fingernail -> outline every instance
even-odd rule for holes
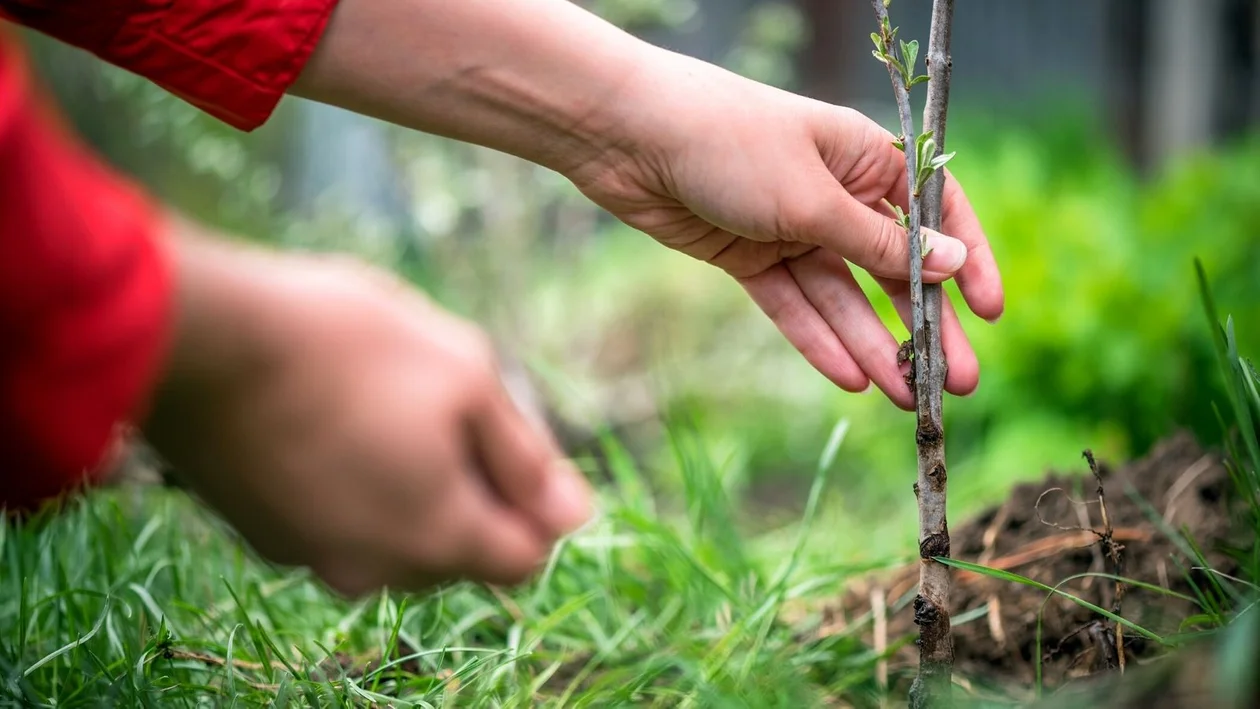
[[[1001,314],[992,318],[987,318],[985,321],[992,325],[996,325],[1001,320]]]
[[[874,383],[868,380],[868,384],[861,390],[857,393],[862,395],[866,395],[871,393],[874,388]]]
[[[936,233],[928,233],[927,245],[930,250],[922,265],[925,271],[947,274],[952,274],[958,271],[966,261],[967,255],[966,246],[959,240]]]
[[[586,481],[572,464],[566,461],[556,466],[548,481],[542,497],[542,514],[546,523],[556,534],[566,534],[583,526],[591,518],[592,508],[590,488]]]

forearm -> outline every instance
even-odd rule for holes
[[[604,109],[625,98],[625,87],[659,51],[566,0],[341,0],[324,36],[291,93],[343,107],[415,129],[501,150],[565,173],[617,145],[629,126],[609,124],[616,112]],[[623,111],[616,121],[628,120]]]

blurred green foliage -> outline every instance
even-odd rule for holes
[[[990,238],[1004,278],[1008,310],[995,326],[964,313],[961,317],[982,362],[981,387],[972,397],[946,401],[947,437],[951,461],[951,506],[963,512],[1000,499],[1012,482],[1041,476],[1047,466],[1079,470],[1081,449],[1089,447],[1113,461],[1144,453],[1158,438],[1181,426],[1191,428],[1206,444],[1220,440],[1220,428],[1211,406],[1221,400],[1210,342],[1200,319],[1192,259],[1202,258],[1223,307],[1241,323],[1260,322],[1260,136],[1187,158],[1148,179],[1138,178],[1086,121],[1064,118],[1042,125],[1000,128],[965,110],[955,111],[950,139],[959,156],[951,167],[965,187]],[[770,394],[739,407],[730,399],[704,413],[707,428],[746,442],[749,469],[774,471],[807,461],[808,442],[821,440],[832,415],[851,415],[855,423],[847,449],[852,510],[862,513],[842,528],[890,518],[904,546],[914,510],[908,496],[914,468],[913,419],[874,397],[822,395],[806,403]],[[1241,351],[1260,350],[1260,332],[1244,329],[1239,334]],[[867,289],[888,323],[894,323],[891,309],[870,282]],[[950,285],[951,299],[964,310],[956,288]]]
[[[804,44],[810,30],[803,15],[796,5],[784,2],[764,2],[753,7],[746,16],[744,30],[736,45],[724,62],[725,66],[738,73],[768,84],[790,89],[794,82],[793,52]]]
[[[696,17],[699,9],[695,0],[591,0],[582,4],[592,11],[616,25],[630,30],[649,28],[678,26]]]

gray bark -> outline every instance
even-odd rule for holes
[[[946,498],[947,479],[942,412],[944,384],[947,372],[941,338],[943,288],[938,284],[923,285],[922,306],[916,310],[915,354],[919,507],[920,529],[920,590],[915,602],[915,621],[920,627],[920,671],[910,691],[911,707],[940,706],[948,703],[953,665],[953,648],[949,614],[951,578],[949,568],[931,558],[950,556]],[[929,78],[923,129],[931,132],[937,146],[936,156],[944,152],[952,63],[950,48],[954,0],[935,0],[926,60]],[[923,226],[938,230],[942,228],[944,168],[932,175],[920,197]],[[922,318],[922,331],[917,327]]]
[[[919,504],[920,588],[914,604],[915,622],[919,627],[920,670],[910,690],[910,707],[940,707],[950,705],[953,653],[949,611],[950,581],[949,569],[933,559],[951,555],[946,509],[946,473],[942,411],[944,383],[947,369],[941,343],[942,287],[922,284],[921,226],[940,229],[942,220],[942,197],[945,174],[941,169],[926,184],[921,195],[916,193],[917,157],[915,134],[909,96],[904,77],[890,64],[888,68],[894,90],[905,148],[909,201],[909,233],[911,284],[913,371],[917,424],[918,479],[914,487]],[[930,39],[926,56],[930,80],[924,120],[924,129],[931,132],[939,155],[944,149],[951,68],[950,47],[953,0],[934,0]],[[888,33],[889,21],[883,0],[871,0],[880,26],[886,55],[894,52],[894,43]]]

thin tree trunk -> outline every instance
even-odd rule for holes
[[[940,284],[923,285],[923,305],[916,310],[915,357],[918,463],[918,490],[920,533],[920,590],[915,602],[915,623],[920,626],[920,670],[910,694],[910,707],[937,706],[948,703],[954,657],[949,614],[951,578],[949,568],[931,559],[951,556],[946,504],[947,474],[942,413],[944,383],[947,371],[941,340],[941,328],[943,292]],[[952,62],[950,47],[954,0],[934,0],[929,44],[925,59],[929,76],[927,101],[923,122],[924,131],[930,131],[937,145],[937,156],[944,152]],[[942,224],[942,199],[945,171],[941,168],[929,180],[921,196],[922,225],[939,231]]]
[[[909,200],[908,238],[910,247],[912,364],[917,420],[918,479],[914,487],[919,506],[920,588],[914,603],[914,621],[920,628],[920,670],[910,690],[911,709],[951,705],[953,650],[949,612],[950,580],[949,569],[933,559],[951,555],[946,510],[946,472],[942,415],[943,391],[947,368],[941,343],[942,291],[940,285],[923,285],[921,227],[941,228],[944,170],[937,170],[920,192],[917,188],[919,171],[917,143],[906,78],[892,62],[886,60],[896,99],[905,151]],[[940,155],[944,144],[951,69],[950,46],[953,0],[934,0],[930,41],[926,56],[930,80],[924,126],[938,147],[929,160]],[[899,51],[892,36],[885,0],[872,0],[880,29],[878,40],[887,58]],[[913,78],[913,61],[908,71]]]

